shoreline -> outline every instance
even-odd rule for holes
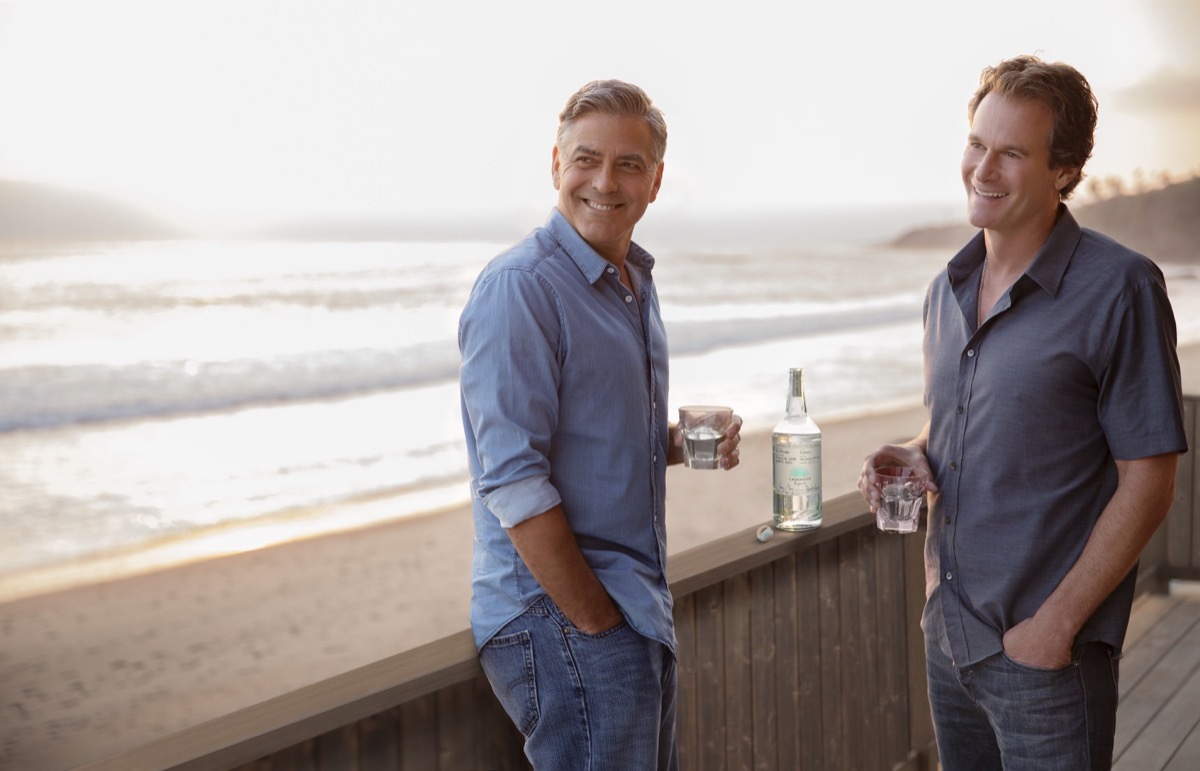
[[[0,687],[3,691],[4,719],[0,723],[0,768],[68,769],[468,628],[472,526],[469,504],[435,512],[177,565],[0,602]],[[667,475],[668,538],[671,554],[770,520],[770,430],[747,430],[742,443],[742,464],[732,472],[697,472],[673,465]],[[863,456],[880,443],[911,438],[924,423],[924,408],[912,407],[823,422],[823,488],[827,500],[854,493]],[[1200,394],[1200,344],[1179,349],[1185,394]]]
[[[377,493],[333,503],[286,510],[250,520],[239,520],[206,526],[191,532],[171,534],[81,557],[33,565],[0,574],[0,604],[104,582],[110,582],[304,540],[399,523],[407,520],[440,515],[460,507],[469,507],[469,479],[465,476],[450,483],[440,482],[400,494]],[[898,400],[891,403],[843,411],[822,421],[822,428],[920,408],[919,400]],[[761,433],[764,428],[747,426],[746,434]]]

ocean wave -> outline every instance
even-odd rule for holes
[[[190,360],[158,361],[124,365],[31,366],[0,372],[0,432],[46,429],[70,425],[212,413],[301,400],[327,400],[377,392],[419,387],[457,377],[458,355],[456,347],[435,341],[393,350],[348,350],[262,359],[209,362]]]
[[[289,402],[339,399],[375,392],[401,390],[457,380],[460,359],[455,341],[446,338],[392,349],[363,349],[324,351],[260,359],[221,361],[173,360],[115,364],[41,365],[10,368],[0,372],[0,432],[50,429],[70,425],[171,417],[220,412]],[[852,309],[821,315],[796,315],[761,318],[721,318],[708,321],[666,322],[672,357],[698,355],[719,349],[838,331],[907,322],[919,316],[919,309],[882,308]]]

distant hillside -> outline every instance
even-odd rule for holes
[[[108,239],[155,239],[179,237],[181,233],[168,224],[132,207],[100,196],[24,181],[0,180],[0,239],[49,239],[53,240]]]
[[[1193,179],[1144,193],[1119,196],[1104,200],[1080,205],[1068,202],[1072,212],[1081,225],[1097,230],[1160,262],[1200,262],[1200,178]],[[978,231],[965,223],[928,226],[909,230],[890,243],[894,246],[920,248],[959,248]]]

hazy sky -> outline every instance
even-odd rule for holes
[[[315,3],[298,0],[146,0],[142,2],[32,0],[0,4],[0,175],[111,193],[187,225],[231,226],[317,214],[495,212],[549,208],[554,201],[548,170],[557,114],[569,94],[589,79],[617,76],[642,85],[665,111],[670,133],[664,186],[657,207],[698,211],[902,201],[959,201],[958,165],[966,131],[965,105],[983,66],[1022,52],[1071,63],[1088,75],[1102,104],[1097,149],[1088,170],[1094,176],[1200,171],[1200,8],[1196,0],[1010,0],[1000,4],[954,0],[694,3],[614,0],[597,6],[550,0],[419,0]]]

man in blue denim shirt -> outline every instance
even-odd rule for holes
[[[1116,714],[1118,660],[1130,613],[1139,554],[1172,505],[1178,453],[1186,451],[1174,318],[1161,271],[1147,258],[1077,223],[1065,205],[1092,150],[1097,106],[1086,79],[1068,65],[1019,56],[985,69],[969,107],[970,129],[961,165],[970,222],[981,230],[931,283],[925,304],[925,396],[930,419],[920,436],[905,445],[885,445],[867,457],[859,485],[874,510],[878,504],[874,467],[897,463],[917,468],[931,479],[925,556],[927,600],[923,617],[930,698],[940,759],[944,769],[1105,769],[1111,767]]]
[[[526,739],[526,754],[538,769],[677,769],[675,741],[675,641],[666,571],[664,492],[666,466],[682,460],[678,431],[667,419],[668,350],[652,275],[653,258],[632,241],[633,230],[661,185],[666,138],[665,120],[640,88],[620,81],[595,81],[573,95],[561,115],[551,171],[559,202],[545,225],[489,264],[478,278],[460,320],[461,402],[472,479],[475,528],[471,621],[483,668],[504,708]],[[723,469],[737,466],[741,419],[736,417],[719,449]]]

